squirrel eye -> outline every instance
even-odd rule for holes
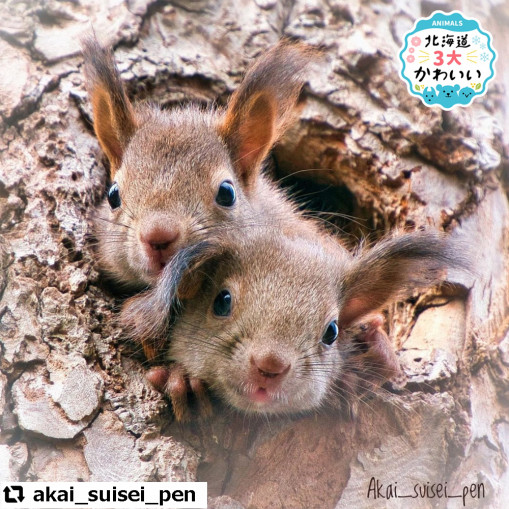
[[[119,208],[121,204],[121,200],[119,191],[119,187],[117,183],[115,182],[114,181],[110,188],[107,196],[109,204],[112,210]]]
[[[215,200],[218,205],[226,207],[230,207],[233,206],[236,200],[236,194],[235,189],[231,181],[225,180],[220,184]]]
[[[230,292],[227,290],[222,290],[216,297],[213,304],[213,311],[216,316],[220,316],[225,317],[231,315],[232,300]]]
[[[328,346],[332,345],[336,340],[338,336],[339,332],[339,328],[336,320],[334,320],[330,322],[321,339],[322,343]]]

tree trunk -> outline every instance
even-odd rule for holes
[[[211,508],[462,507],[462,498],[373,499],[372,480],[397,488],[398,495],[414,495],[414,484],[446,483],[449,495],[463,494],[463,487],[483,483],[484,498],[467,498],[467,507],[501,507],[509,498],[509,276],[509,210],[507,198],[508,97],[504,84],[508,77],[509,9],[504,1],[373,2],[310,0],[205,1],[95,0],[22,2],[8,0],[0,5],[0,113],[3,119],[0,137],[0,369],[0,480],[73,481],[208,481]],[[390,307],[388,314],[389,331],[406,377],[362,404],[354,421],[335,411],[292,420],[259,421],[233,414],[216,403],[214,418],[185,425],[174,424],[167,402],[145,382],[143,361],[124,340],[115,318],[119,302],[103,285],[89,241],[91,212],[105,194],[106,174],[91,122],[79,57],[79,35],[90,29],[90,20],[101,40],[115,45],[118,64],[134,99],[154,99],[169,107],[187,101],[223,103],[237,84],[249,60],[285,34],[326,46],[327,61],[311,81],[301,119],[274,151],[275,176],[298,174],[287,179],[299,189],[326,189],[326,209],[358,217],[340,224],[349,234],[383,232],[393,227],[430,225],[455,231],[471,248],[476,280],[450,273],[451,286]],[[495,78],[486,95],[469,107],[448,111],[426,107],[409,95],[398,75],[397,55],[402,38],[417,17],[428,16],[436,7],[446,11],[459,9],[491,32],[498,55]]]

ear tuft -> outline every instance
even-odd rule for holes
[[[261,163],[268,154],[272,146],[282,135],[295,117],[299,106],[299,96],[304,85],[310,64],[316,60],[319,53],[315,48],[287,40],[282,40],[264,55],[256,60],[254,64],[248,71],[242,83],[232,96],[223,119],[219,127],[219,133],[226,143],[231,153],[234,164],[247,192],[257,179]]]
[[[88,36],[82,40],[82,47],[84,62],[85,84],[91,100],[94,117],[94,129],[101,146],[110,162],[112,177],[121,164],[124,151],[130,139],[136,128],[136,122],[132,106],[128,99],[112,54],[111,50],[101,47],[95,36]]]
[[[340,286],[340,296],[341,304],[340,322],[345,327],[380,309],[389,301],[399,296],[408,294],[413,290],[430,286],[444,280],[448,268],[461,268],[469,271],[469,262],[465,255],[467,251],[462,243],[437,232],[427,231],[418,231],[413,233],[399,234],[381,241],[372,248],[357,255],[342,276]]]

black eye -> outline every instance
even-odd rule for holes
[[[339,333],[339,328],[336,320],[334,320],[330,322],[321,339],[321,342],[329,346],[333,344],[337,338]]]
[[[216,203],[222,206],[227,207],[232,207],[236,200],[236,194],[235,189],[231,181],[225,180],[220,185],[215,199]]]
[[[222,290],[216,297],[213,304],[213,311],[216,316],[221,316],[225,317],[230,315],[231,313],[232,300],[230,292],[227,290]]]
[[[112,210],[119,208],[121,204],[121,201],[118,184],[115,181],[111,186],[108,192],[108,201]]]

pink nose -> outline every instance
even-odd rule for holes
[[[140,240],[146,253],[150,260],[163,266],[171,257],[175,252],[175,244],[178,239],[180,234],[178,229],[169,227],[155,226],[140,233]]]
[[[254,365],[259,375],[265,378],[274,378],[286,376],[290,368],[290,363],[286,362],[283,360],[272,354],[257,356],[251,356],[251,364]]]

